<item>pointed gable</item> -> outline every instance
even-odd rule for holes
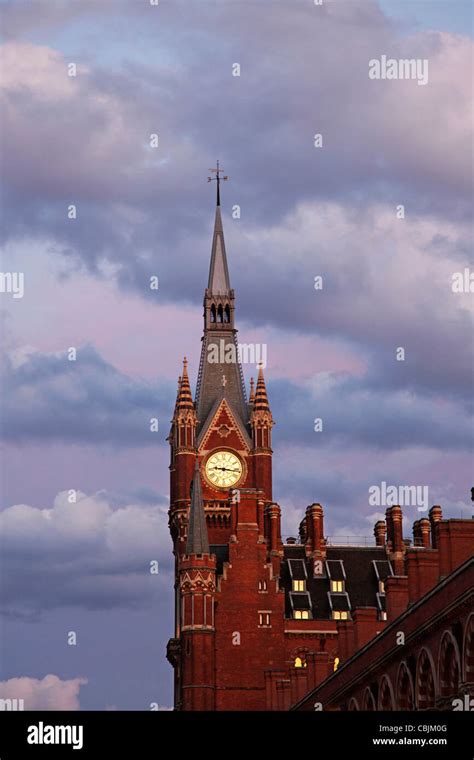
[[[224,397],[216,400],[202,428],[197,440],[197,446],[199,450],[206,449],[211,436],[216,435],[221,440],[224,447],[231,447],[250,450],[252,447],[252,443],[246,428],[242,423],[239,416],[232,407],[231,403]]]

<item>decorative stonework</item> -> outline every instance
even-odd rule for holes
[[[206,591],[211,592],[215,592],[214,573],[210,571],[196,571],[191,576],[189,572],[186,572],[182,575],[180,583],[180,589],[182,593],[201,593]]]

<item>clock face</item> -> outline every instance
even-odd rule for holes
[[[242,478],[243,472],[243,466],[239,457],[235,454],[226,450],[221,450],[213,453],[207,460],[205,466],[205,473],[209,482],[216,487],[221,488],[231,488]]]

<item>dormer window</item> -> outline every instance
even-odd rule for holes
[[[332,615],[332,619],[335,620],[348,620],[349,618],[349,613],[346,611],[341,611],[333,610]]]
[[[295,610],[293,614],[294,619],[299,619],[299,620],[303,619],[307,620],[310,619],[309,612],[308,610]]]
[[[305,580],[293,580],[292,583],[292,590],[295,592],[305,592],[306,590],[306,584]]]

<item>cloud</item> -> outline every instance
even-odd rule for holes
[[[189,3],[156,11],[132,3],[87,5],[89,33],[101,39],[100,48],[116,49],[118,32],[124,52],[120,61],[99,61],[78,54],[78,77],[67,77],[68,58],[50,46],[12,39],[3,46],[5,81],[3,85],[6,229],[8,237],[43,236],[61,257],[99,274],[105,260],[114,266],[122,288],[140,288],[146,276],[158,270],[168,284],[167,298],[181,300],[196,297],[189,288],[198,270],[199,259],[188,254],[208,228],[203,189],[207,164],[219,151],[234,184],[226,190],[225,203],[240,203],[245,223],[265,230],[302,204],[327,200],[352,208],[364,208],[375,199],[406,204],[412,214],[436,214],[439,218],[470,219],[470,67],[472,41],[457,35],[433,32],[401,38],[374,0],[363,3],[333,3],[323,6],[274,4],[271,9],[249,4],[208,8],[206,13]],[[396,57],[428,57],[430,65],[430,85],[421,88],[413,81],[373,81],[368,78],[368,60],[383,54]],[[75,10],[44,12],[56,21],[74,22]],[[156,131],[160,138],[159,151],[149,148],[149,136]],[[137,58],[136,30],[143,32],[143,55]],[[78,204],[77,220],[67,219],[68,203]],[[324,149],[313,148],[314,132],[323,133]],[[232,77],[232,62],[241,61],[241,77]],[[7,5],[7,22],[19,15]],[[348,35],[357,39],[357,45],[346,45]]]
[[[469,451],[474,443],[472,418],[461,405],[403,389],[372,387],[370,374],[355,378],[345,373],[320,373],[314,375],[313,379],[299,385],[283,380],[268,383],[271,404],[278,421],[278,438],[284,444],[291,442],[301,444],[305,443],[317,450],[326,446],[355,447],[367,450],[368,457],[371,449],[384,450],[401,450],[418,446],[444,451],[453,449]],[[315,419],[322,419],[322,432],[315,432]]]
[[[369,386],[372,378],[374,386],[443,393],[471,399],[472,369],[467,347],[470,343],[472,304],[469,293],[452,293],[452,275],[469,265],[470,226],[407,215],[406,219],[397,219],[395,208],[380,204],[351,211],[335,203],[307,204],[300,206],[277,224],[264,230],[231,230],[231,242],[235,243],[231,266],[235,260],[241,282],[244,270],[248,273],[240,290],[237,316],[251,314],[253,322],[325,337],[342,338],[370,365]],[[394,361],[398,346],[405,347],[406,359],[404,363]],[[323,278],[322,290],[314,290],[314,279],[317,274]],[[271,298],[261,298],[262,287],[268,288]],[[266,254],[267,250],[272,252],[270,274]]]
[[[164,436],[162,424],[167,432],[169,418],[174,403],[175,385],[165,381],[159,384],[129,377],[108,364],[90,344],[77,349],[76,361],[69,361],[67,350],[48,354],[20,349],[3,357],[3,389],[5,408],[2,437],[17,443],[27,439],[57,440],[92,444],[109,444],[117,447],[144,446],[162,444]],[[158,432],[151,431],[151,419],[158,419]]]
[[[151,605],[171,580],[171,557],[167,525],[167,509],[163,507],[147,507],[131,505],[112,510],[104,493],[91,496],[78,492],[72,504],[70,492],[61,492],[51,508],[37,509],[21,503],[7,508],[0,513],[0,534],[4,583],[2,609],[5,614],[17,616],[33,616],[57,607],[84,607],[88,609],[141,608]],[[153,561],[158,561],[158,574],[153,574],[150,568]]]
[[[88,683],[88,679],[81,677],[67,680],[63,680],[51,673],[40,679],[25,677],[17,677],[0,682],[0,699],[24,699],[24,709],[28,711],[35,710],[50,710],[75,711],[80,709],[79,698],[80,687]]]

